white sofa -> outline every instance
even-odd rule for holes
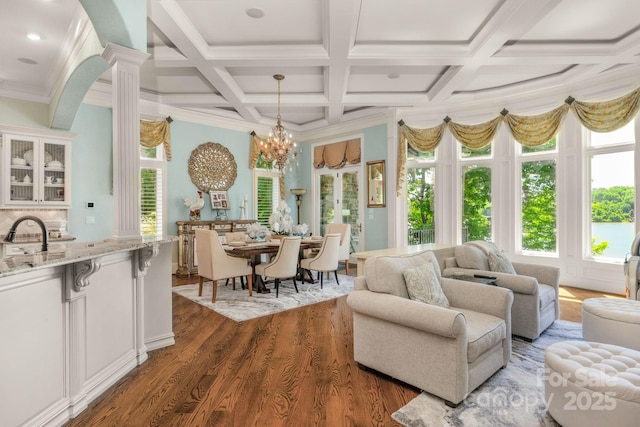
[[[513,293],[507,289],[451,279],[441,278],[438,262],[432,252],[428,251],[404,256],[382,256],[367,259],[364,266],[365,274],[355,279],[354,289],[346,299],[353,312],[354,358],[359,365],[381,372],[440,397],[450,406],[455,406],[477,387],[508,363],[511,353],[511,308]],[[446,308],[409,299],[402,270],[431,262],[450,305]]]
[[[533,341],[559,317],[559,282],[560,270],[556,267],[526,263],[512,262],[516,274],[491,271],[489,264],[488,252],[498,250],[493,243],[474,241],[455,247],[455,256],[445,259],[445,267],[441,274],[445,276],[454,276],[458,274],[466,274],[471,275],[478,274],[496,277],[497,286],[512,290],[514,294],[514,300],[512,310],[512,334]]]

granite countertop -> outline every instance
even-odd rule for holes
[[[0,245],[3,244],[11,245],[16,244],[33,244],[42,243],[42,233],[36,234],[17,234],[14,242],[6,242],[0,238]],[[59,237],[49,237],[48,240],[49,243],[64,242],[68,242],[76,240],[76,237],[66,234]]]
[[[99,242],[83,242],[65,243],[61,247],[45,252],[35,252],[31,254],[8,256],[0,259],[0,278],[3,277],[28,272],[40,268],[47,267],[51,267],[73,263],[115,253],[141,249],[147,247],[151,247],[157,244],[169,243],[177,240],[178,238],[174,236],[168,236],[159,238],[145,238],[142,240],[107,240]]]

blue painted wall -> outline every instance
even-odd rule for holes
[[[69,233],[77,237],[77,241],[99,241],[113,236],[114,216],[114,202],[112,192],[112,114],[110,108],[82,104],[70,131],[78,135],[72,143],[72,207],[69,211]],[[183,201],[184,196],[197,197],[197,191],[188,174],[188,161],[192,151],[202,144],[209,142],[219,143],[228,148],[235,158],[237,166],[237,178],[229,193],[231,210],[227,212],[230,219],[240,218],[239,204],[246,194],[249,198],[248,216],[252,215],[253,208],[252,185],[252,173],[248,165],[250,142],[249,132],[239,131],[176,120],[171,124],[173,160],[167,163],[167,216],[168,234],[173,235],[177,234],[176,220],[188,220],[188,210]],[[292,210],[292,216],[296,219],[295,198],[288,190],[299,187],[310,189],[312,177],[311,159],[312,151],[308,145],[302,144],[302,149],[293,165],[293,171],[287,171],[285,182],[286,191],[285,198]],[[387,247],[387,228],[388,214],[386,208],[365,208],[364,226],[366,231],[366,250],[370,250]],[[386,148],[387,130],[385,124],[364,129],[363,161],[386,159]],[[301,222],[311,223],[312,201],[308,195],[302,199]],[[217,212],[212,210],[210,201],[205,194],[205,205],[201,213],[202,220],[214,220]],[[95,206],[92,210],[85,206],[90,200]],[[87,223],[87,217],[94,217],[95,223]],[[32,119],[18,122],[28,124]]]
[[[388,247],[388,238],[387,234],[388,226],[388,207],[382,208],[365,208],[364,228],[365,232],[365,250],[374,250]],[[364,139],[363,150],[361,158],[365,165],[367,161],[385,160],[386,182],[387,183],[386,194],[387,199],[394,194],[390,193],[388,184],[390,167],[389,166],[387,156],[387,125],[385,124],[364,129]],[[366,175],[363,181],[364,186],[363,191],[366,191]]]
[[[231,210],[226,212],[230,220],[240,218],[239,204],[247,194],[249,201],[246,215],[250,216],[253,209],[252,192],[252,172],[249,168],[249,158],[250,136],[249,132],[237,131],[176,120],[171,125],[172,153],[172,159],[168,164],[168,187],[167,191],[168,225],[168,234],[177,235],[177,227],[175,222],[181,220],[188,220],[189,209],[184,204],[183,199],[186,195],[193,199],[197,197],[197,188],[192,182],[188,173],[188,161],[193,150],[202,144],[209,142],[219,143],[227,148],[234,157],[237,165],[237,179],[228,192]],[[212,210],[210,201],[207,194],[203,194],[206,203],[201,211],[201,220],[216,220],[216,211]]]
[[[111,109],[107,108],[81,104],[71,129],[77,136],[72,143],[72,207],[68,212],[68,232],[80,241],[99,241],[113,236],[114,218],[114,202],[112,192],[112,116]],[[92,201],[96,206],[92,209],[86,208],[87,201]],[[96,221],[87,225],[87,217],[93,217]]]

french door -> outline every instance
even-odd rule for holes
[[[327,224],[332,223],[343,223],[351,225],[351,253],[361,251],[364,246],[364,234],[361,227],[363,212],[360,194],[361,184],[361,171],[359,166],[335,170],[325,169],[317,172],[315,182],[316,188],[315,194],[320,196],[316,207],[318,229],[320,235],[324,235]]]

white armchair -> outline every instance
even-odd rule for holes
[[[497,278],[496,285],[512,290],[514,294],[514,300],[512,310],[512,333],[532,341],[536,338],[555,321],[559,318],[559,271],[558,267],[515,262],[511,263],[515,271],[515,274],[496,271],[492,271],[489,264],[489,253],[499,250],[492,242],[472,241],[456,247],[454,257],[445,259],[445,269],[441,272],[445,276],[454,276],[458,274],[477,274],[493,276]]]
[[[354,358],[358,364],[383,373],[443,398],[448,406],[456,406],[472,391],[508,363],[511,353],[511,308],[513,293],[507,289],[440,277],[440,269],[433,253],[429,251],[405,256],[380,256],[367,259],[365,263],[365,275],[355,278],[354,289],[346,299],[353,312]],[[433,264],[435,273],[449,302],[449,308],[409,299],[402,271],[429,262]]]

